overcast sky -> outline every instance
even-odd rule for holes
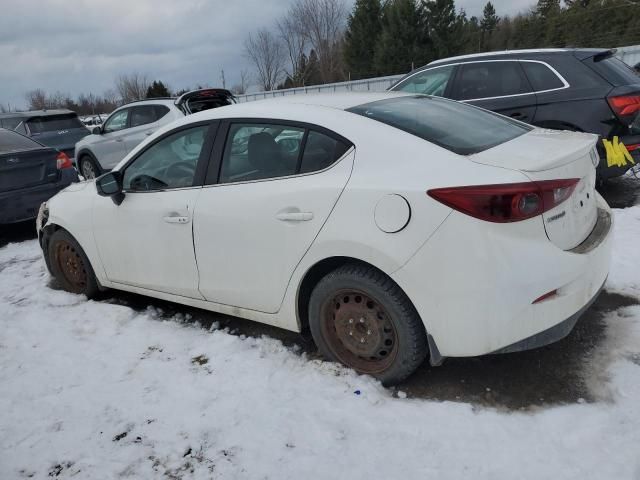
[[[76,96],[81,93],[101,93],[113,86],[115,77],[121,73],[138,72],[167,83],[175,90],[198,84],[221,85],[220,72],[224,69],[228,88],[239,81],[239,71],[250,67],[243,55],[243,41],[247,33],[261,27],[270,25],[285,12],[291,0],[2,0],[0,20],[0,104],[24,107],[24,92],[40,87],[50,93],[59,91]],[[527,8],[534,0],[493,0],[498,15],[513,14]],[[480,15],[486,0],[457,0],[456,7],[465,9],[468,15]],[[345,0],[350,8],[354,0]]]

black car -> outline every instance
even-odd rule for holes
[[[49,199],[58,192],[72,183],[78,181],[78,176],[68,156],[57,149],[45,146],[34,140],[15,132],[0,128],[0,224],[7,224],[32,219],[36,217],[41,203]]]
[[[410,73],[390,88],[390,90],[441,96],[462,101],[544,128],[579,131],[598,134],[602,140],[598,144],[601,159],[598,169],[598,178],[602,180],[621,175],[640,159],[640,128],[634,127],[634,121],[640,109],[640,78],[633,69],[614,56],[616,50],[600,49],[542,49],[483,53],[442,59],[431,63]]]
[[[90,133],[86,126],[82,123],[75,112],[63,109],[45,110],[5,113],[0,113],[0,127],[14,131],[30,137],[45,145],[55,148],[63,152],[74,161],[75,153],[75,144]]]

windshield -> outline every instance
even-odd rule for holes
[[[419,95],[393,98],[361,105],[348,109],[348,111],[376,120],[414,135],[458,154],[467,155],[483,151],[513,139],[530,131],[531,127],[485,110],[462,103],[440,98]]]
[[[39,149],[44,147],[42,145],[26,137],[14,132],[0,129],[0,154],[28,150]]]

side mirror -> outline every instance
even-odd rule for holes
[[[122,190],[122,178],[121,173],[117,171],[113,171],[102,175],[96,179],[96,186],[97,192],[100,196],[111,197],[113,201],[116,205],[120,205],[124,199],[125,196]]]
[[[99,126],[95,126],[91,131],[91,133],[97,135],[101,135],[102,133],[102,128]]]

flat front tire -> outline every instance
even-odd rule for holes
[[[52,273],[63,289],[72,293],[83,294],[90,298],[95,297],[99,291],[98,283],[91,265],[85,253],[76,240],[66,230],[56,230],[48,241],[47,256],[48,254],[48,264]]]
[[[320,352],[328,359],[339,362],[363,374],[369,374],[379,379],[386,385],[392,385],[405,379],[425,360],[428,350],[426,331],[420,317],[408,298],[395,282],[378,270],[364,265],[350,264],[338,268],[321,279],[312,292],[309,304],[309,322],[311,333]]]

